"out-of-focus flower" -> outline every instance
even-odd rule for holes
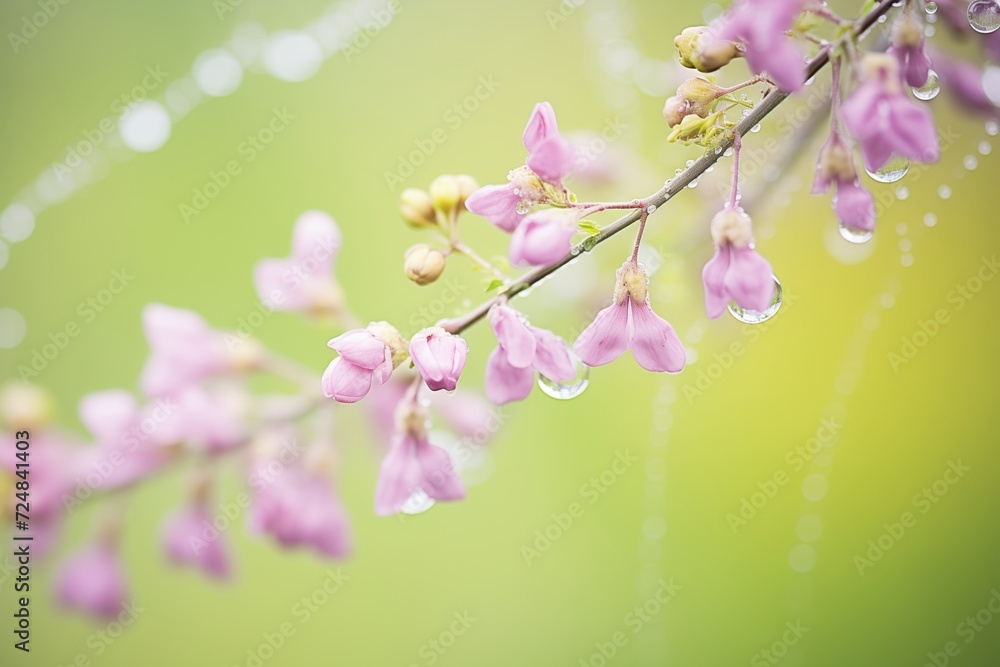
[[[616,359],[629,349],[640,366],[647,370],[657,372],[680,372],[686,363],[686,351],[670,324],[654,312],[649,303],[647,274],[639,264],[629,259],[618,269],[612,304],[598,313],[593,321],[580,335],[574,344],[574,351],[587,366],[598,366],[606,364]]]
[[[422,286],[432,283],[438,279],[446,267],[446,258],[440,251],[436,250],[425,244],[419,244],[412,247],[406,252],[404,260],[404,272],[409,279],[415,283]]]
[[[421,330],[411,338],[408,352],[428,387],[433,391],[441,390],[454,391],[464,368],[468,351],[468,346],[465,340],[446,331],[438,326]]]
[[[729,41],[717,40],[712,38],[712,30],[706,26],[696,26],[684,29],[679,35],[675,37],[674,44],[678,50],[680,62],[682,66],[695,69],[702,72],[713,72],[726,65],[734,59],[743,55],[737,45]]]
[[[204,507],[196,503],[177,511],[166,519],[163,526],[163,548],[169,559],[178,566],[190,566],[203,571],[206,575],[218,579],[228,578],[231,571],[230,556],[221,535],[212,525],[212,520]]]
[[[787,34],[793,27],[797,18],[805,8],[805,0],[737,0],[726,14],[710,26],[711,37],[700,36],[700,48],[704,53],[725,52],[726,42],[739,44],[751,70],[758,74],[765,74],[785,92],[796,92],[803,86],[805,78],[805,62],[804,55]]]
[[[712,235],[716,245],[715,255],[704,267],[702,275],[705,293],[706,311],[710,318],[717,318],[724,312],[729,301],[733,301],[741,308],[761,312],[770,306],[775,289],[771,265],[755,251],[752,244],[752,229],[750,217],[740,208],[727,206],[715,216],[712,222]]]
[[[143,311],[142,318],[145,335],[152,352],[142,371],[140,382],[141,387],[146,396],[159,397],[175,394],[191,385],[231,368],[231,357],[226,347],[223,335],[208,325],[202,317],[193,311],[157,304],[149,304]]]
[[[365,397],[375,383],[382,384],[386,382],[394,369],[406,356],[407,344],[396,329],[384,322],[370,324],[368,328],[351,330],[329,341],[328,346],[337,351],[339,356],[330,363],[322,377],[322,386],[325,395],[343,403],[354,403]]]
[[[285,258],[264,258],[255,265],[253,275],[255,287],[260,301],[272,310],[338,314],[344,304],[341,291],[333,276],[334,263],[342,243],[341,233],[334,219],[324,211],[313,210],[303,213],[297,220],[293,230],[291,254]]]
[[[997,114],[997,107],[986,94],[983,85],[983,73],[981,68],[968,61],[949,56],[935,49],[929,49],[934,63],[935,71],[939,77],[940,85],[967,108],[991,114]],[[993,35],[1000,35],[999,31]]]
[[[260,482],[256,491],[248,518],[250,529],[256,534],[270,534],[282,547],[309,547],[321,555],[336,558],[347,557],[352,549],[348,517],[339,499],[335,495],[323,470],[308,470],[300,465],[284,466],[277,475],[262,474],[256,477]]]
[[[908,85],[918,88],[926,84],[931,65],[931,61],[925,50],[925,42],[923,28],[923,22],[917,17],[915,8],[909,7],[900,12],[893,25],[892,34],[892,43],[887,51],[898,60],[903,77]]]
[[[923,162],[937,161],[939,150],[938,137],[929,111],[907,95],[902,87],[898,61],[889,54],[867,54],[863,62],[862,82],[841,107],[841,116],[848,129],[860,144],[867,170],[875,172],[895,155]]]
[[[102,542],[85,548],[67,557],[56,575],[55,588],[57,598],[61,605],[96,616],[109,618],[119,614],[126,597],[126,584],[123,570],[116,550],[113,545]]]

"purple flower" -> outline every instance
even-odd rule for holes
[[[375,383],[382,384],[388,380],[396,364],[394,358],[397,349],[405,350],[405,343],[394,328],[384,323],[376,323],[367,328],[351,330],[329,341],[328,345],[340,355],[329,364],[322,378],[323,391],[326,396],[343,403],[354,403],[365,397]]]
[[[558,209],[547,209],[528,214],[514,232],[509,245],[509,259],[514,266],[537,266],[552,263],[566,256],[570,251],[572,238],[577,232],[576,223],[579,217],[576,212]]]
[[[712,222],[712,235],[716,245],[716,254],[705,265],[702,273],[705,295],[707,316],[714,319],[718,317],[725,311],[730,299],[741,308],[760,312],[766,310],[771,304],[775,288],[772,269],[769,263],[754,250],[752,243],[752,230],[750,217],[739,207],[734,208],[727,206],[715,216]]]
[[[465,205],[470,212],[485,217],[496,227],[511,234],[524,220],[523,211],[536,204],[549,202],[556,198],[565,203],[561,181],[573,168],[576,152],[571,143],[560,135],[553,108],[547,101],[536,105],[523,133],[522,140],[529,153],[525,167],[513,170],[508,176],[509,183],[501,185],[488,185],[479,189],[468,198]]]
[[[152,353],[142,371],[140,385],[145,395],[157,397],[175,394],[189,386],[229,368],[229,356],[222,334],[210,327],[200,315],[192,311],[154,303],[145,307],[142,314],[144,332]]]
[[[988,113],[996,113],[996,106],[986,94],[983,85],[983,73],[980,67],[961,59],[951,57],[935,50],[931,52],[941,86],[946,89],[966,107]],[[993,34],[1000,36],[1000,30]]]
[[[574,343],[574,351],[587,366],[599,366],[609,363],[622,355],[627,349],[631,349],[634,358],[643,369],[656,372],[680,372],[686,363],[686,351],[670,324],[651,309],[648,296],[648,278],[643,267],[629,259],[616,273],[616,282],[612,304],[598,313],[593,321],[580,335]]]
[[[498,405],[526,398],[534,384],[534,375],[536,371],[554,382],[566,382],[576,377],[576,368],[563,340],[551,332],[529,325],[520,313],[503,304],[496,304],[489,310],[488,317],[499,345],[491,354],[487,364],[485,381],[487,398]]]
[[[175,564],[181,566],[191,566],[201,570],[208,576],[218,579],[224,579],[229,577],[231,570],[229,554],[220,534],[212,525],[212,520],[202,506],[194,505],[177,512],[166,519],[163,526],[163,548],[169,559]]]
[[[441,390],[454,391],[464,367],[468,351],[468,345],[463,339],[450,333],[439,327],[425,328],[414,335],[410,342],[409,351],[412,359],[428,387],[434,391]]]
[[[821,150],[815,178],[812,189],[812,194],[819,194],[827,191],[831,185],[835,185],[834,208],[839,222],[850,229],[871,232],[875,225],[875,209],[873,197],[860,183],[854,164],[853,155],[841,136],[834,130]]]
[[[375,508],[377,515],[386,516],[397,513],[415,493],[422,492],[431,498],[442,501],[458,500],[465,497],[465,490],[447,451],[430,443],[423,424],[424,416],[419,409],[401,418],[400,430],[395,434],[392,444],[381,465],[375,496]]]
[[[785,92],[795,92],[801,88],[805,79],[805,66],[804,55],[787,34],[804,8],[805,0],[737,0],[727,14],[709,28],[713,37],[708,37],[703,48],[710,50],[717,49],[720,42],[732,42],[740,44],[750,69],[757,74],[765,74]]]
[[[123,572],[116,549],[110,544],[99,543],[74,553],[67,557],[56,575],[55,590],[59,603],[65,607],[101,617],[110,618],[119,613],[126,596],[126,585]]]
[[[330,483],[323,475],[297,467],[283,468],[277,476],[265,471],[257,478],[263,481],[254,498],[248,518],[249,529],[256,534],[269,534],[282,546],[288,548],[303,547],[310,548],[324,556],[339,558],[349,555],[352,549],[348,518],[340,501],[333,493]]]
[[[887,54],[868,54],[863,62],[864,75],[861,83],[842,106],[841,116],[848,129],[860,144],[867,169],[874,172],[883,166],[894,154],[923,162],[937,161],[939,150],[938,139],[931,115],[927,109],[908,97],[902,88],[897,59]]]
[[[313,312],[336,312],[341,305],[340,291],[332,276],[334,262],[341,246],[342,240],[340,231],[332,217],[323,211],[304,212],[296,221],[293,232],[291,256],[284,258],[266,258],[259,261],[254,268],[253,277],[259,299],[271,310]]]
[[[923,29],[923,23],[917,16],[915,11],[908,8],[901,12],[893,25],[892,36],[892,43],[887,52],[896,58],[898,62],[906,83],[912,87],[918,88],[926,85],[931,65],[931,61],[924,48],[925,44]]]

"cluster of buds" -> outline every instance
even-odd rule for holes
[[[442,175],[433,180],[427,190],[407,188],[400,195],[400,214],[405,222],[417,229],[436,229],[441,236],[445,246],[443,250],[434,248],[427,244],[417,244],[408,249],[404,256],[404,272],[408,279],[421,286],[432,283],[440,277],[446,266],[446,258],[458,241],[458,218],[466,209],[466,202],[479,187],[474,179],[467,175]]]

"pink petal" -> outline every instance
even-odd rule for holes
[[[375,510],[379,516],[388,516],[396,513],[419,488],[422,481],[422,471],[416,456],[416,443],[413,437],[397,434],[394,438],[393,443],[381,464],[375,496]]]
[[[631,302],[633,332],[630,344],[632,353],[639,365],[646,370],[657,372],[681,372],[686,362],[686,351],[670,324],[653,311],[647,300],[643,303]]]
[[[535,106],[523,133],[522,140],[525,147],[529,152],[533,152],[537,146],[551,137],[559,134],[554,110],[549,102],[541,102]]]
[[[588,366],[598,366],[606,364],[618,358],[629,347],[629,320],[628,298],[617,304],[613,304],[599,312],[592,323],[582,332],[575,342],[573,348],[578,357]]]
[[[366,329],[356,329],[347,332],[329,341],[327,346],[339,352],[340,356],[354,365],[370,370],[374,370],[385,364],[388,359],[391,366],[391,351],[387,345],[370,331]]]
[[[576,377],[576,369],[565,343],[562,339],[548,330],[532,327],[536,340],[536,352],[533,365],[534,369],[550,380],[557,382],[566,382]]]
[[[516,210],[521,201],[520,196],[514,192],[514,187],[510,183],[503,185],[487,185],[474,192],[466,201],[466,208],[471,212],[486,218],[491,224],[504,231],[509,233],[514,231],[523,219],[523,215]]]
[[[495,305],[490,310],[488,314],[489,321],[500,346],[505,352],[505,356],[509,364],[518,368],[527,368],[532,362],[535,355],[536,339],[518,312],[505,305]]]
[[[311,274],[329,273],[342,244],[341,232],[333,218],[325,212],[317,210],[309,210],[298,217],[293,230],[292,255],[302,263],[302,268]],[[318,268],[314,271],[309,271],[308,263],[315,263]]]
[[[732,300],[742,308],[760,312],[766,310],[771,304],[775,288],[772,269],[769,263],[754,250],[749,247],[731,249],[731,263],[725,277],[725,289]]]
[[[365,397],[372,388],[373,371],[352,364],[341,357],[333,360],[328,366],[322,377],[322,385],[325,396],[332,398],[342,403],[354,403]]]
[[[575,152],[571,143],[557,135],[537,144],[531,152],[527,160],[528,167],[545,181],[552,183],[559,183],[572,169],[575,157]]]
[[[468,344],[460,337],[444,332],[436,332],[425,329],[418,333],[412,338],[409,349],[412,360],[430,389],[435,391],[440,390],[453,391],[464,368],[468,351]]]
[[[498,347],[490,355],[486,369],[485,378],[486,394],[490,401],[497,405],[502,405],[509,402],[522,400],[529,395],[534,384],[534,371],[529,367],[516,367],[511,365],[503,348]]]
[[[509,248],[509,258],[514,266],[538,266],[552,263],[568,255],[571,249],[571,240],[576,232],[575,224],[575,216],[568,216],[559,211],[544,211],[527,216],[522,224],[514,231]]]
[[[866,231],[872,231],[875,226],[875,207],[872,195],[856,180],[838,184],[835,199],[835,211],[839,221],[849,228]]]
[[[730,265],[731,255],[731,247],[727,245],[723,247],[717,247],[715,254],[704,266],[702,274],[705,296],[706,314],[713,319],[719,317],[726,309],[729,299],[725,287],[725,277]]]
[[[116,446],[120,443],[121,437],[134,423],[139,413],[137,402],[131,393],[124,390],[107,390],[84,395],[79,404],[79,415],[82,422],[101,444]]]
[[[420,465],[422,478],[421,489],[432,498],[442,501],[458,500],[464,498],[466,494],[464,486],[459,477],[449,454],[446,450],[422,440],[416,440],[416,455]]]

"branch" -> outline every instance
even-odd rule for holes
[[[635,210],[605,227],[598,233],[573,247],[570,253],[563,258],[551,264],[539,267],[525,274],[510,284],[504,292],[484,302],[464,316],[444,322],[441,326],[453,334],[458,334],[482,319],[492,306],[503,299],[511,299],[564,266],[583,253],[589,251],[639,220],[642,212]],[[655,193],[643,200],[658,211],[664,204],[712,167],[733,144],[733,133],[749,136],[750,130],[777,108],[790,95],[775,88],[768,93],[747,116],[743,117],[720,143],[718,148],[707,152],[693,164]],[[858,20],[845,38],[859,38],[875,25],[879,18],[889,11],[897,0],[881,0],[870,12]],[[806,70],[806,81],[813,77],[830,62],[831,47],[827,46],[809,61]]]

